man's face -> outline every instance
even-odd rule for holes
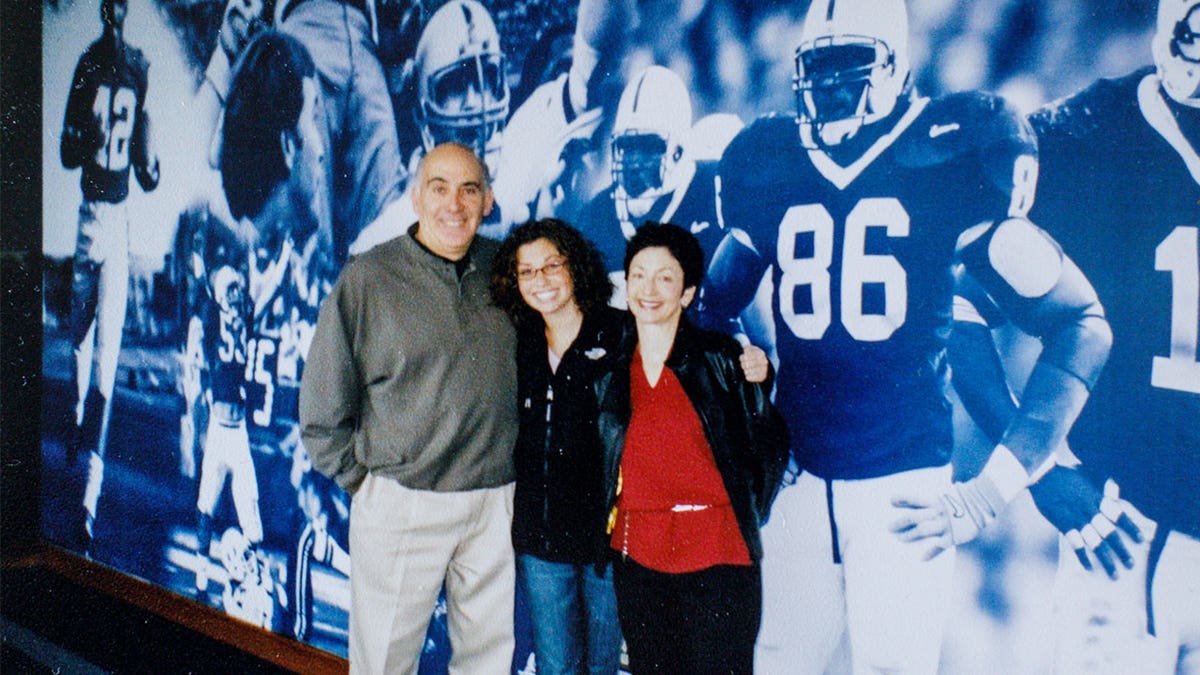
[[[289,187],[295,218],[294,236],[300,244],[313,232],[317,231],[321,225],[330,223],[332,218],[329,189],[327,182],[326,130],[324,118],[324,108],[318,84],[314,78],[308,77],[303,80],[303,103],[295,133],[296,143],[291,158]]]
[[[440,145],[431,150],[422,161],[413,195],[413,205],[419,221],[417,239],[434,253],[450,260],[459,260],[465,255],[484,217],[490,213],[493,205],[493,195],[487,183],[479,160],[469,150],[457,145]]]

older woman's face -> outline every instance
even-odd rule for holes
[[[681,265],[666,247],[649,247],[638,252],[630,262],[626,283],[629,308],[639,324],[677,323],[683,311],[692,300],[696,291],[695,287],[684,287],[684,273]]]
[[[576,310],[573,282],[568,266],[568,261],[553,243],[543,237],[518,247],[516,258],[516,269],[518,288],[525,302],[533,309],[544,317],[566,310]]]

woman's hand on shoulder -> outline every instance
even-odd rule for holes
[[[765,351],[755,345],[746,344],[739,358],[739,362],[745,378],[748,382],[757,384],[765,381],[769,373],[770,363]]]

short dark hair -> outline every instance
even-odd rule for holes
[[[659,223],[648,221],[637,229],[634,235],[627,244],[623,266],[627,277],[632,259],[643,249],[654,247],[665,247],[681,266],[684,274],[684,288],[698,287],[705,273],[705,262],[703,250],[695,236],[680,226],[670,223]]]
[[[306,48],[296,39],[275,30],[266,30],[256,35],[247,46],[235,67],[225,108],[219,163],[223,187],[231,213],[236,218],[256,218],[277,186],[288,179],[289,173],[280,142],[281,133],[297,129],[304,101],[303,80],[315,76],[315,65]]]
[[[539,239],[547,239],[567,260],[566,268],[572,280],[575,302],[584,316],[607,304],[613,291],[613,285],[607,274],[600,254],[594,245],[577,230],[562,220],[546,218],[529,221],[514,229],[502,243],[493,261],[490,286],[493,302],[507,313],[518,324],[538,316],[525,302],[520,293],[517,281],[517,252],[521,246]]]

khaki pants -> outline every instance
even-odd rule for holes
[[[509,673],[514,646],[513,625],[515,574],[510,532],[514,484],[465,492],[437,492],[408,489],[394,480],[371,474],[353,496],[350,524],[351,592],[349,655],[351,673],[415,673],[428,625],[444,580],[446,589],[448,626],[453,654],[448,670],[453,673]]]

